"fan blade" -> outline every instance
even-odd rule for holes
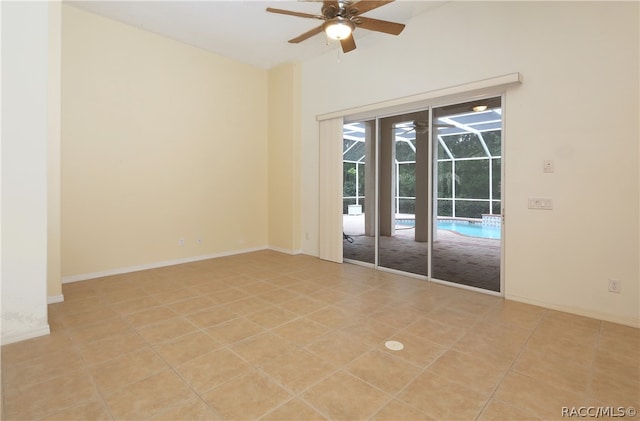
[[[340,11],[340,4],[335,0],[327,0],[323,1],[322,13],[325,18],[334,18]],[[329,14],[328,11],[332,11]]]
[[[409,128],[407,129],[401,133],[397,134],[394,135],[396,136],[403,136],[407,134],[408,133],[413,132],[416,130],[413,128]]]
[[[360,1],[355,3],[348,7],[349,10],[356,9],[357,11],[356,15],[360,15],[377,8],[393,2],[395,0],[379,1],[370,1],[366,0],[364,1]]]
[[[307,13],[296,12],[287,10],[279,9],[269,7],[265,9],[268,12],[274,13],[294,16],[298,17],[309,18],[321,19],[324,20],[323,16],[309,14]]]
[[[352,33],[349,37],[340,40],[343,52],[346,53],[356,49],[356,45]]]
[[[398,23],[358,16],[355,20],[357,22],[357,26],[364,29],[380,32],[396,35],[398,35],[402,32],[406,25]]]
[[[288,41],[290,43],[298,43],[303,41],[323,31],[322,25],[319,26],[311,30],[304,33],[299,36]]]
[[[323,3],[324,6],[332,6],[336,8],[339,8],[339,4],[337,0],[324,0]]]

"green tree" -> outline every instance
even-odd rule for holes
[[[400,164],[398,172],[399,172],[399,190],[398,195],[408,197],[415,197],[415,164],[409,163],[407,164]]]
[[[343,197],[355,196],[356,188],[356,174],[355,163],[343,162]]]

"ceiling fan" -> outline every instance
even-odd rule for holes
[[[353,2],[346,0],[335,0],[331,1],[324,1],[321,10],[321,15],[316,15],[267,7],[267,12],[289,15],[298,17],[319,19],[324,21],[321,25],[288,41],[290,43],[298,43],[324,31],[330,39],[339,40],[344,53],[354,50],[356,46],[352,33],[357,27],[365,29],[395,35],[401,33],[406,25],[398,23],[365,17],[361,15],[372,10],[393,2],[395,0],[377,1],[370,1],[366,0]]]
[[[429,123],[425,121],[416,120],[408,124],[406,123],[396,126],[396,129],[406,129],[401,133],[397,134],[398,136],[402,136],[408,133],[413,132],[420,134],[427,134],[429,127]],[[434,126],[436,128],[452,128],[456,126],[449,124],[435,123]]]

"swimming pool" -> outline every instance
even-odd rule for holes
[[[500,239],[501,234],[501,230],[499,226],[494,226],[484,225],[480,223],[476,223],[458,220],[439,220],[437,224],[438,229],[452,231],[462,235],[482,238],[495,239]],[[404,227],[415,227],[415,219],[396,219],[396,223]]]
[[[439,229],[447,230],[456,232],[460,234],[469,236],[492,239],[500,239],[501,232],[501,228],[497,226],[484,225],[480,223],[470,223],[465,221],[445,220],[439,220],[437,225]]]

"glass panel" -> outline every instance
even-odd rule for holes
[[[489,199],[489,164],[488,160],[469,160],[467,161],[457,161],[455,169],[456,173],[456,179],[458,183],[456,190],[456,198],[484,199]]]
[[[411,142],[403,141],[397,141],[396,144],[396,162],[415,162],[415,150]]]
[[[365,154],[365,143],[358,141],[353,144],[350,148],[343,152],[343,160],[354,162],[358,162],[364,160]]]
[[[348,214],[349,206],[351,205],[355,205],[356,203],[356,199],[354,198],[343,198],[343,215],[347,215]]]
[[[410,214],[415,215],[415,199],[413,198],[406,199],[400,198],[398,201],[398,213],[401,214]]]
[[[492,199],[501,200],[501,159],[492,159]]]
[[[379,219],[378,266],[426,276],[427,269],[429,229],[428,218],[428,190],[429,186],[428,167],[429,144],[428,135],[428,112],[424,111],[380,119],[379,160],[379,195],[378,199]]]
[[[489,132],[483,132],[482,135],[485,142],[492,156],[497,157],[501,156],[501,131],[493,131]]]
[[[432,232],[430,274],[433,279],[442,280],[494,291],[500,291],[500,219],[492,218],[488,214],[499,214],[501,194],[501,98],[492,98],[454,105],[433,109],[433,116],[443,125],[434,136],[434,173],[437,177],[434,187],[437,195],[432,217],[436,222]],[[471,109],[477,105],[487,105],[487,111],[475,112]],[[439,144],[438,139],[445,144],[446,148]],[[453,156],[448,156],[447,148]]]
[[[348,123],[343,126],[343,186],[343,259],[353,260],[375,264],[375,221],[374,172],[375,157],[372,142],[375,142],[375,122],[371,121]]]
[[[358,141],[354,139],[349,139],[345,137],[344,139],[343,137],[343,154],[352,146]]]
[[[356,197],[356,189],[357,185],[356,181],[356,164],[348,162],[343,162],[343,197]]]
[[[399,186],[399,196],[404,197],[415,197],[415,163],[408,163],[406,164],[399,164],[399,178],[398,182]]]
[[[444,142],[455,158],[483,157],[487,155],[478,137],[472,133],[465,133],[460,135],[443,137]]]
[[[437,154],[438,159],[449,159],[451,158],[445,150],[441,143],[439,142],[438,141]]]
[[[438,178],[438,190],[437,194],[438,198],[449,198],[453,197],[453,189],[454,183],[456,179],[452,171],[453,166],[451,161],[445,161],[443,162],[438,162],[437,170]]]
[[[501,215],[501,201],[493,201],[492,204],[492,213],[496,215]]]
[[[438,204],[437,215],[441,217],[452,217],[453,215],[453,200],[438,200]]]
[[[478,201],[456,200],[455,203],[455,216],[459,218],[467,218],[482,219],[482,214],[488,214],[490,209],[490,201]]]
[[[362,203],[364,210],[364,202],[365,182],[366,176],[365,169],[366,167],[364,163],[359,163],[357,164],[358,172],[358,188],[360,203]]]

